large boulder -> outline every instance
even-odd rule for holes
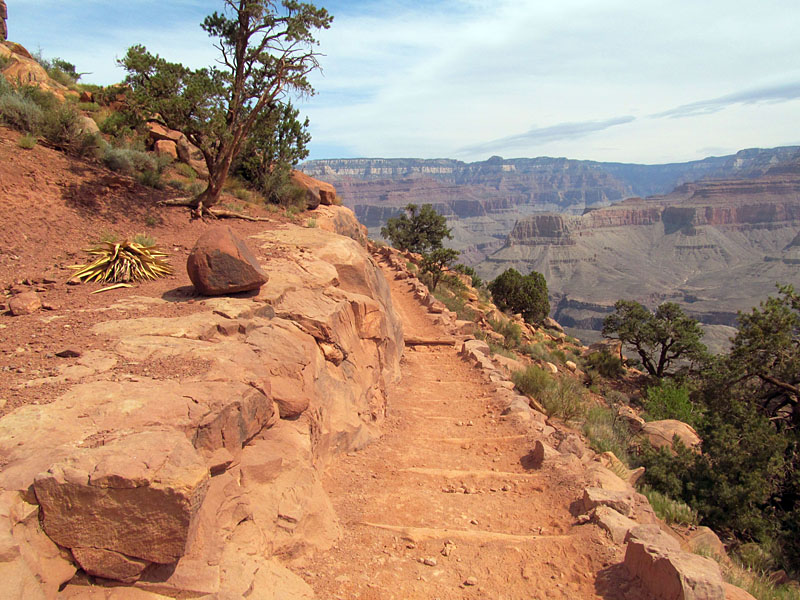
[[[724,584],[719,565],[712,559],[681,551],[679,543],[653,526],[640,526],[631,530],[627,535],[628,542],[624,564],[631,575],[638,578],[644,588],[656,597],[672,600],[725,600],[726,596]]]
[[[676,435],[687,448],[698,450],[702,441],[693,427],[681,421],[672,419],[647,422],[642,427],[641,433],[654,447],[659,448],[666,447],[671,449]]]
[[[268,275],[262,270],[255,257],[242,240],[238,238],[229,226],[217,226],[206,231],[197,241],[187,260],[187,269],[190,279],[200,294],[213,296],[259,289],[264,284],[268,281]]]
[[[300,171],[294,170],[291,175],[292,184],[306,191],[307,209],[312,210],[316,208],[320,205],[330,206],[336,203],[336,191],[333,185],[321,181],[311,177]]]

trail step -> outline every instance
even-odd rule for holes
[[[454,346],[457,342],[457,340],[453,338],[428,338],[413,336],[409,336],[404,339],[405,346]]]
[[[405,472],[424,475],[438,476],[448,478],[483,477],[488,477],[524,479],[532,479],[530,480],[540,479],[540,475],[536,474],[531,474],[511,472],[506,472],[486,470],[462,470],[413,467],[409,468],[399,469],[400,472]]]
[[[397,526],[379,523],[361,522],[362,525],[393,532],[399,534],[402,538],[416,543],[425,541],[443,539],[459,539],[464,541],[485,542],[501,542],[513,544],[522,544],[544,540],[550,541],[569,538],[572,536],[563,534],[555,535],[531,535],[511,534],[479,530],[442,529],[421,527]]]

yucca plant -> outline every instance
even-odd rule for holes
[[[121,242],[104,242],[92,248],[85,250],[90,254],[99,257],[91,263],[70,267],[77,270],[74,277],[86,281],[106,282],[110,283],[152,280],[172,274],[173,270],[167,260],[167,254],[154,245],[145,245],[125,240]]]

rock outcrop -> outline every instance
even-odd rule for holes
[[[5,0],[0,0],[0,42],[4,41],[8,38],[7,19],[7,8]]]
[[[273,597],[312,598],[310,587],[278,563],[276,555],[289,559],[307,548],[328,548],[339,532],[335,514],[320,483],[321,470],[334,454],[360,448],[374,439],[385,414],[385,386],[398,376],[403,337],[384,278],[364,248],[354,240],[321,229],[289,226],[247,239],[270,279],[254,297],[220,297],[195,301],[196,312],[180,317],[145,316],[168,300],[128,297],[126,309],[136,306],[144,316],[100,322],[93,330],[107,357],[69,379],[70,387],[47,405],[25,405],[0,420],[0,569],[8,598],[55,598],[84,597],[77,571],[95,577],[101,595],[108,581],[135,587],[127,597]],[[154,378],[136,373],[136,364],[172,364],[170,377]],[[354,220],[347,209],[330,207],[332,222]]]
[[[30,85],[51,93],[63,100],[66,96],[71,94],[77,97],[77,93],[71,91],[65,86],[50,78],[47,72],[32,56],[25,48],[18,44],[6,41],[0,35],[0,59],[4,59],[5,65],[0,72],[12,85]],[[0,19],[1,24],[4,19]]]

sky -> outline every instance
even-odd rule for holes
[[[313,75],[315,96],[293,100],[310,119],[311,158],[393,157],[446,158],[474,161],[497,155],[507,158],[547,156],[636,163],[681,162],[753,148],[800,144],[800,2],[795,0],[426,0],[318,0],[335,17],[330,29],[319,33],[322,71]],[[222,0],[7,0],[9,38],[48,58],[59,57],[75,64],[86,82],[108,84],[125,78],[116,62],[130,45],[141,43],[168,59],[196,67],[211,65],[218,55],[199,25],[205,15],[222,8]]]

